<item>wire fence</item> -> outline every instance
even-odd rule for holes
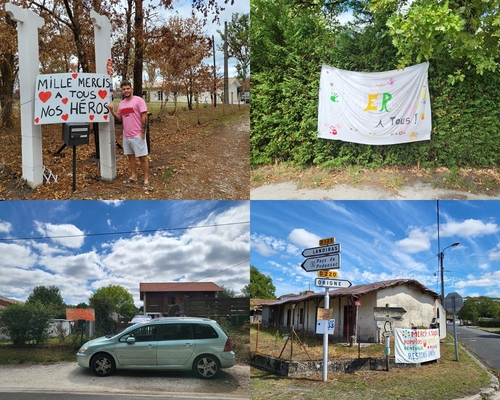
[[[265,327],[260,324],[252,324],[250,328],[250,350],[252,353],[289,361],[305,361],[310,360],[315,361],[323,359],[323,335],[308,331],[296,331],[293,327]],[[328,343],[328,359],[380,358],[384,356],[384,345],[377,343],[365,343],[349,341],[343,338],[330,335]],[[390,354],[394,354],[394,349],[392,349]],[[361,337],[359,330],[357,337]]]

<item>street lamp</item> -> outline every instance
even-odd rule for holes
[[[444,291],[444,265],[443,267],[444,251],[448,248],[457,246],[461,243],[457,242],[456,242],[444,248],[438,255],[440,261],[440,265],[441,285],[441,302],[444,308],[444,296],[445,298]]]

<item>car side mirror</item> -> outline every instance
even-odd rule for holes
[[[131,336],[127,338],[126,341],[126,342],[130,344],[135,343],[135,337]]]

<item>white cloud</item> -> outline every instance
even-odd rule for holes
[[[476,237],[483,236],[495,233],[499,230],[497,223],[485,223],[482,221],[474,219],[468,219],[461,222],[449,222],[441,225],[440,234],[442,237],[446,237],[457,236],[466,238],[469,237]]]
[[[0,221],[0,233],[4,233],[8,234],[11,230],[12,228],[12,224],[9,222],[4,221]]]
[[[0,267],[11,267],[19,269],[29,269],[35,264],[37,260],[37,256],[32,252],[28,246],[22,245],[15,243],[0,243],[0,254],[2,255],[0,258]],[[2,276],[2,280],[4,280],[4,276]]]
[[[421,252],[429,249],[431,245],[429,235],[428,233],[424,232],[419,228],[413,228],[410,232],[408,238],[403,239],[396,242],[396,246],[397,246],[404,251],[411,254]]]
[[[500,243],[499,243],[488,253],[489,259],[493,261],[500,260]]]
[[[289,234],[288,239],[292,242],[300,246],[305,247],[313,247],[318,246],[318,243],[321,238],[317,235],[307,231],[307,230],[300,228],[295,229]]]
[[[82,231],[74,225],[70,224],[56,224],[46,223],[35,221],[34,223],[37,231],[43,236],[51,238],[54,242],[62,245],[66,247],[75,249],[79,248],[83,245],[84,241],[84,232]]]
[[[273,249],[267,244],[262,242],[251,242],[251,247],[261,255],[265,257],[278,253]]]
[[[121,206],[124,202],[123,200],[100,200],[104,203],[110,206],[117,207]]]

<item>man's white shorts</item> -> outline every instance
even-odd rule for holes
[[[140,157],[148,155],[148,151],[146,139],[142,139],[139,134],[135,136],[130,138],[126,137],[123,137],[123,146],[124,154],[127,155],[135,154],[136,157]]]

